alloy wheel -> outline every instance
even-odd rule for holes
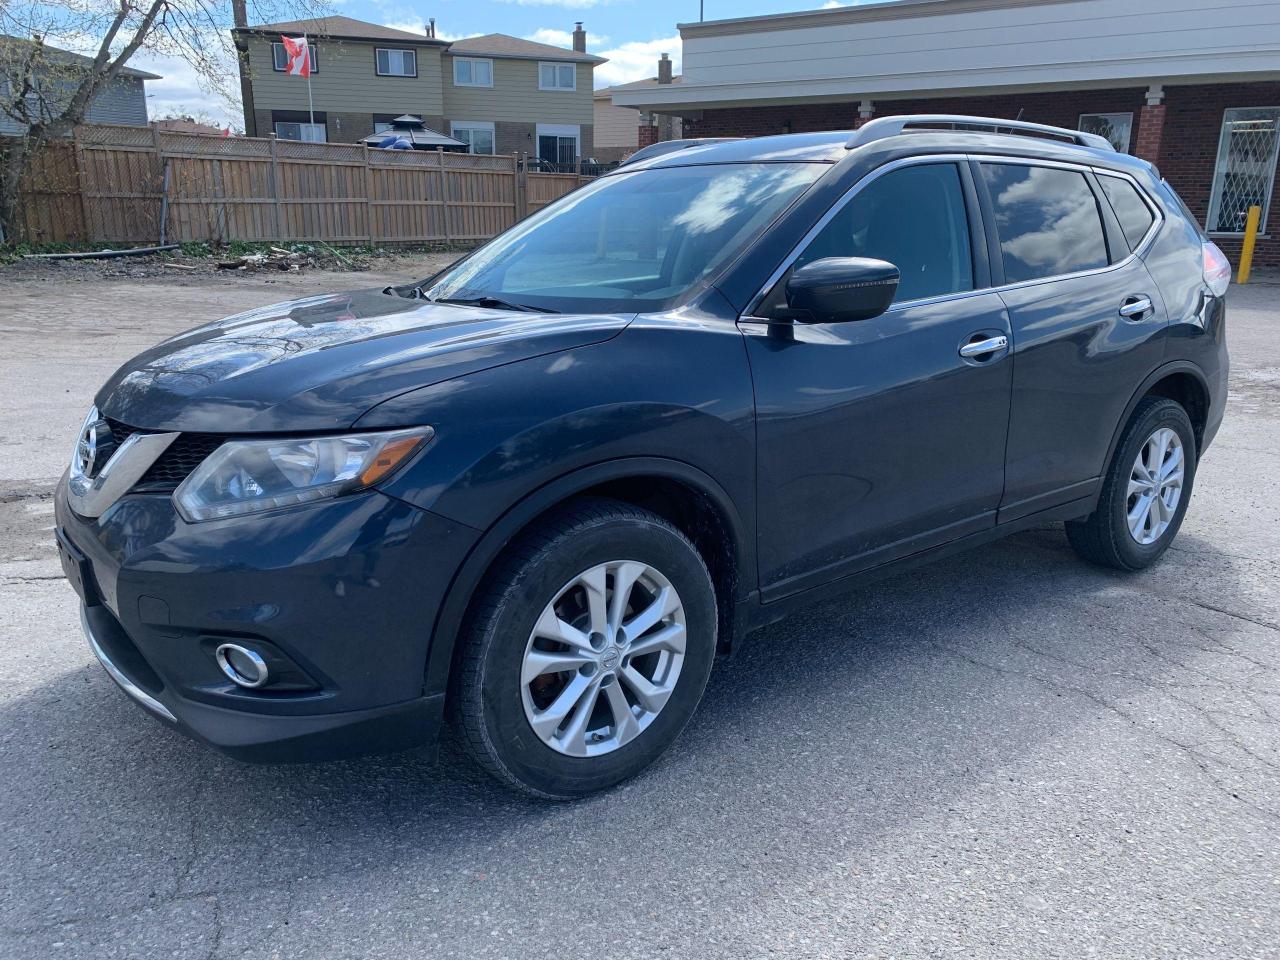
[[[1131,535],[1138,544],[1150,545],[1159,539],[1167,530],[1175,515],[1181,498],[1185,471],[1185,455],[1182,441],[1174,430],[1163,427],[1154,432],[1141,447],[1132,467],[1128,485],[1126,503],[1128,527]]]
[[[592,757],[613,752],[633,740],[654,721],[675,689],[685,658],[685,610],[676,589],[660,571],[640,561],[618,560],[599,564],[580,573],[559,590],[540,615],[529,638],[522,663],[521,686],[525,717],[541,741],[558,752],[573,757]]]

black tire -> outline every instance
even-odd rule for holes
[[[657,515],[625,503],[595,498],[576,501],[542,520],[508,549],[483,584],[459,639],[449,713],[470,754],[485,771],[510,788],[535,797],[569,800],[614,786],[647,768],[672,744],[692,716],[702,696],[716,652],[717,608],[713,583],[699,552],[681,531]],[[609,753],[592,757],[568,756],[552,748],[535,733],[525,712],[520,672],[535,623],[565,584],[595,565],[624,560],[638,561],[660,572],[676,590],[683,605],[686,630],[684,660],[670,697],[638,736]]]
[[[1066,522],[1067,537],[1073,548],[1085,559],[1093,563],[1126,571],[1138,571],[1155,562],[1171,544],[1179,529],[1191,498],[1198,455],[1193,427],[1184,408],[1174,400],[1151,396],[1140,401],[1121,437],[1103,480],[1103,485],[1096,510],[1087,518]],[[1130,532],[1127,516],[1129,507],[1128,488],[1130,473],[1139,454],[1148,439],[1160,428],[1172,429],[1181,441],[1184,454],[1184,476],[1181,495],[1168,527],[1151,544],[1141,544]]]

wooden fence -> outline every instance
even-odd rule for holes
[[[166,132],[144,127],[84,126],[67,142],[49,145],[31,164],[23,190],[23,213],[28,242],[148,243],[198,241],[321,241],[338,244],[465,242],[487,239],[590,180],[576,174],[526,173],[516,156],[485,156],[432,151],[390,151],[359,145],[302,143],[271,138],[227,138]]]

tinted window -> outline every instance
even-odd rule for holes
[[[1066,169],[1012,164],[983,164],[982,168],[992,201],[1001,246],[1006,282],[1011,283],[1048,277],[1103,267],[1108,264],[1108,254],[1096,198],[1083,174]]]
[[[1131,249],[1137,247],[1152,225],[1154,217],[1146,203],[1142,200],[1136,187],[1128,181],[1117,177],[1100,175],[1098,179],[1115,213]]]
[[[964,197],[958,170],[952,163],[907,166],[878,177],[856,194],[828,223],[797,260],[796,266],[827,257],[868,257],[888,261],[898,267],[901,277],[895,301],[913,300],[973,289],[973,269]]]

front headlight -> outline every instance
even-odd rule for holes
[[[227,441],[211,454],[178,486],[173,498],[182,517],[191,522],[242,515],[316,500],[369,487],[404,465],[435,434],[431,426],[397,431],[314,437]]]

